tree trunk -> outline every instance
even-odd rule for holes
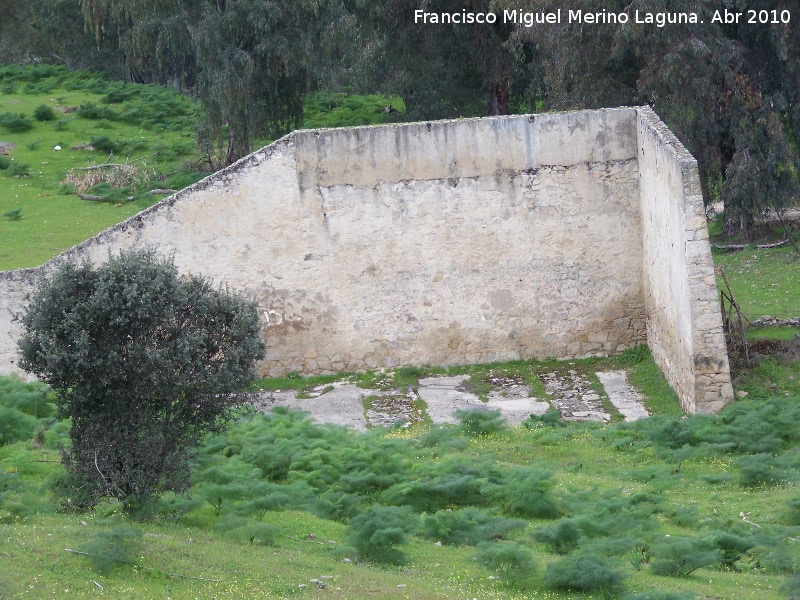
[[[228,119],[229,137],[229,142],[226,160],[226,166],[235,162],[250,153],[249,144],[249,136],[245,120],[242,116],[237,124]]]
[[[508,81],[504,79],[503,80],[491,82],[489,85],[488,108],[488,116],[506,115],[509,114],[509,90]]]

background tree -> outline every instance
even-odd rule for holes
[[[534,48],[541,75],[531,80],[530,96],[541,98],[549,108],[570,109],[643,104],[651,104],[698,160],[705,201],[724,200],[727,232],[752,231],[756,220],[769,208],[780,208],[795,201],[798,190],[798,104],[800,32],[795,18],[786,23],[740,24],[711,23],[715,11],[725,8],[709,0],[639,0],[633,3],[622,0],[573,0],[568,9],[589,12],[625,13],[630,18],[626,25],[584,25],[577,22],[518,29],[513,36]],[[635,12],[695,12],[703,23],[657,26],[635,23]],[[498,0],[498,7],[537,11],[554,11],[563,6],[555,0]],[[794,4],[783,0],[765,0],[753,3],[734,2],[727,8],[747,15],[746,9],[782,11]],[[752,193],[767,184],[766,193]]]
[[[377,3],[366,0],[348,0],[343,4],[352,16],[352,21],[338,20],[339,30],[355,22],[359,33],[345,38],[350,44],[355,43],[354,54],[347,55],[347,65],[360,64],[359,74],[367,73],[373,89],[402,96],[406,105],[408,118],[412,120],[465,116],[509,114],[520,108],[519,102],[526,87],[524,81],[525,67],[517,53],[522,47],[515,46],[511,37],[515,26],[503,23],[501,17],[495,24],[445,24],[415,23],[415,9],[436,13],[485,13],[494,10],[489,0],[434,0],[427,2],[404,0]]]
[[[116,30],[107,30],[99,41],[86,26],[80,4],[72,0],[1,0],[0,5],[0,61],[10,63],[41,62],[63,64],[72,70],[86,68],[104,70],[113,77],[126,78],[126,73],[123,56],[120,48]]]
[[[307,89],[309,50],[314,45],[310,38],[320,22],[320,9],[317,0],[179,0],[167,3],[156,0],[83,0],[83,14],[100,41],[110,29],[125,29],[120,41],[128,68],[141,78],[193,89],[202,103],[206,117],[200,140],[207,145],[227,140],[226,164],[230,164],[249,153],[254,139],[266,137],[277,137],[301,125],[302,119],[302,95]]]
[[[220,431],[238,402],[228,394],[240,388],[253,376],[254,362],[264,354],[256,305],[226,290],[214,289],[208,281],[196,276],[180,276],[173,262],[156,258],[152,252],[136,251],[115,256],[96,270],[87,261],[78,266],[67,263],[40,284],[21,320],[25,331],[19,342],[22,366],[53,388],[61,414],[71,417],[71,447],[64,451],[64,465],[89,491],[92,500],[111,495],[130,506],[164,490],[185,490],[189,484],[188,459],[205,431]]]

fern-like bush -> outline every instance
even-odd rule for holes
[[[475,437],[485,435],[489,435],[500,432],[506,428],[506,421],[502,418],[500,410],[490,410],[479,409],[475,410],[456,410],[454,414],[461,424],[461,429],[463,433],[470,437]]]
[[[512,470],[502,490],[502,495],[505,505],[505,510],[512,515],[529,518],[551,519],[557,517],[560,511],[550,493],[553,485],[551,472],[543,469],[532,468]]]
[[[275,539],[279,531],[277,527],[256,520],[234,516],[230,516],[217,524],[217,529],[227,537],[241,543],[264,546],[271,546],[275,544]]]
[[[4,127],[9,133],[21,133],[32,129],[33,125],[29,119],[23,114],[17,114],[8,112],[6,113],[0,114],[0,126]]]
[[[512,541],[503,541],[501,542],[484,542],[478,545],[475,558],[481,564],[487,568],[499,574],[502,578],[513,582],[531,575],[535,572],[536,565],[531,550],[527,547]]]
[[[614,598],[621,594],[623,589],[624,574],[609,561],[599,557],[588,555],[572,555],[558,562],[548,564],[545,575],[544,588],[569,592],[597,593],[606,598]]]
[[[34,111],[34,117],[36,120],[41,122],[46,121],[52,121],[57,119],[57,116],[54,110],[49,106],[45,104],[40,104]]]
[[[722,554],[720,550],[707,541],[681,537],[665,537],[653,544],[652,550],[654,558],[650,566],[650,570],[657,575],[676,577],[684,577],[701,568],[715,564],[720,561]]]
[[[416,528],[417,518],[408,509],[399,507],[373,506],[363,511],[351,519],[349,525],[349,541],[362,559],[387,564],[402,564],[405,560],[405,554],[397,547],[407,543],[406,534]]]
[[[419,534],[424,538],[436,540],[449,545],[468,545],[475,546],[482,542],[503,539],[512,531],[526,527],[527,523],[523,520],[498,517],[489,511],[470,507],[458,510],[443,510],[431,515],[423,515],[420,519]]]
[[[30,175],[31,169],[29,163],[20,163],[14,162],[6,169],[6,173],[11,176],[26,177]]]
[[[536,530],[533,535],[534,539],[539,542],[544,544],[553,552],[564,555],[576,549],[582,536],[581,531],[574,519],[562,519],[550,525],[542,527]]]
[[[91,541],[79,547],[79,550],[87,554],[94,570],[103,575],[108,575],[115,567],[132,562],[141,545],[142,531],[129,526],[121,525],[97,533]]]

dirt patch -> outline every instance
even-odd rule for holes
[[[773,357],[786,362],[800,362],[800,334],[792,340],[780,340],[766,339],[756,340],[749,343],[748,347],[751,357],[756,359],[768,357]]]
[[[485,380],[499,390],[510,389],[514,389],[518,387],[527,385],[524,379],[520,376],[496,375],[492,373],[489,373]]]
[[[379,393],[371,397],[370,407],[366,411],[367,422],[372,426],[385,426],[390,427],[402,421],[405,426],[420,423],[425,419],[423,413],[414,401],[399,390],[393,390],[383,393]]]
[[[587,378],[573,369],[565,372],[551,372],[539,375],[547,393],[551,396],[553,405],[561,412],[563,421],[592,421],[609,422],[612,416],[604,410],[600,395],[595,392]]]
[[[15,146],[13,143],[0,141],[0,155],[9,155],[9,152],[15,148]]]

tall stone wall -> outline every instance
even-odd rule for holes
[[[0,336],[0,372],[14,371],[16,323],[9,321],[36,280],[62,261],[86,258],[99,263],[120,249],[149,246],[173,257],[181,271],[203,274],[259,301],[268,355],[260,368],[263,374],[352,370],[401,365],[473,363],[534,357],[564,358],[613,353],[644,342],[648,331],[668,331],[670,321],[648,329],[645,275],[649,253],[642,200],[637,109],[623,109],[296,132],[65,253],[40,269],[0,274],[0,325],[10,335]],[[672,363],[659,358],[665,371],[681,374],[669,381],[689,381],[678,393],[693,389],[685,364],[695,355],[684,352]],[[672,347],[659,341],[657,357],[672,352]],[[659,196],[654,202],[672,202],[671,196]]]
[[[644,273],[643,284],[645,306],[647,313],[647,339],[656,361],[679,396],[683,408],[689,412],[715,413],[733,396],[721,316],[697,165],[694,159],[650,108],[640,108],[637,113],[640,195],[641,199]]]

